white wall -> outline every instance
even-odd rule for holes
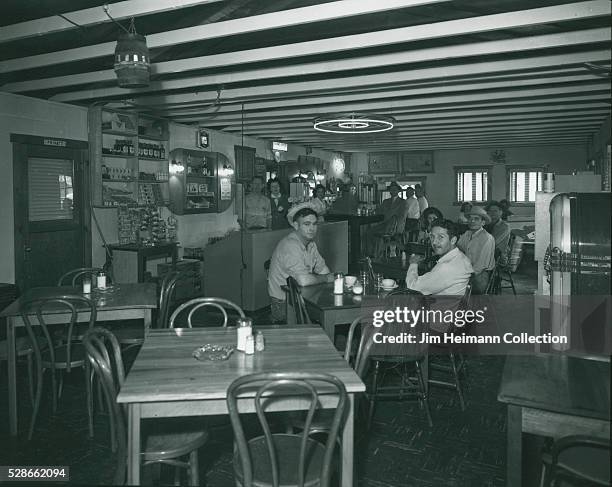
[[[426,190],[430,206],[434,206],[441,210],[445,216],[454,219],[458,216],[459,207],[453,204],[455,196],[455,179],[454,166],[485,165],[492,167],[491,179],[492,183],[492,193],[489,198],[498,200],[506,198],[506,165],[549,165],[550,171],[559,174],[571,174],[573,169],[583,170],[587,160],[587,146],[562,145],[560,146],[545,146],[504,148],[506,155],[506,164],[495,164],[489,160],[493,148],[476,149],[436,150],[433,155],[435,172],[415,176],[426,176]],[[361,172],[368,173],[368,153],[353,153],[351,160],[351,170],[355,179]],[[527,219],[532,220],[534,216],[534,207],[512,207],[513,219]]]
[[[78,140],[87,140],[87,108],[79,107],[0,92],[0,158],[0,248],[1,252],[0,263],[0,282],[15,283],[14,255],[14,219],[13,196],[13,150],[10,138],[11,133],[62,138]]]

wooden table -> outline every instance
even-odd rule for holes
[[[100,293],[95,291],[90,295],[96,300],[97,314],[97,321],[117,321],[135,319],[143,319],[145,329],[150,328],[152,320],[152,310],[157,308],[156,285],[152,283],[141,283],[137,284],[119,284],[116,290]],[[23,303],[30,300],[66,294],[82,294],[81,288],[64,287],[49,287],[33,288],[25,293],[0,313],[0,317],[5,317],[7,322],[8,373],[9,393],[9,422],[11,436],[17,436],[17,430],[16,358],[15,343],[15,328],[19,326],[25,326],[20,313],[20,309]],[[55,313],[49,310],[44,314],[48,324],[65,323],[70,319],[70,315],[64,309]],[[78,313],[77,322],[85,322],[89,320],[89,313]],[[37,320],[31,320],[36,326]]]
[[[265,333],[266,350],[250,356],[235,351],[226,362],[200,362],[192,357],[192,353],[197,347],[207,343],[226,345],[236,345],[236,328],[152,330],[139,353],[117,398],[118,402],[126,404],[128,409],[128,484],[137,485],[140,481],[140,453],[141,449],[140,424],[143,418],[193,416],[227,414],[226,393],[229,386],[238,377],[257,372],[287,372],[296,371],[331,374],[339,378],[344,384],[349,396],[347,418],[342,437],[342,487],[353,487],[354,395],[365,390],[365,386],[357,375],[340,356],[322,330],[316,326],[302,325],[298,327],[258,327]],[[270,410],[285,411],[305,409],[308,405],[293,398],[286,398],[274,402]],[[322,392],[319,398],[323,408],[334,408],[338,399]],[[252,396],[239,402],[240,412],[254,412],[254,402]]]
[[[309,315],[313,320],[318,322],[333,342],[334,338],[335,328],[337,325],[350,323],[363,313],[362,306],[363,295],[354,295],[350,292],[346,292],[342,295],[333,295],[333,283],[325,283],[316,285],[301,287],[300,289],[306,305]],[[287,306],[287,322],[292,325],[295,324],[295,312],[289,304],[289,300],[286,300]]]
[[[555,438],[570,435],[579,434],[590,435],[606,439],[610,439],[610,362],[555,355],[510,356],[506,359],[498,400],[508,405],[507,485],[511,487],[522,485],[522,432]]]

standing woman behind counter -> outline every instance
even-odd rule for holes
[[[263,180],[260,176],[254,176],[251,182],[250,189],[250,193],[245,196],[245,223],[247,229],[254,229],[271,228],[272,219],[271,210],[271,203],[270,199],[262,194],[264,185]]]

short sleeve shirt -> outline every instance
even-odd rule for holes
[[[296,233],[292,232],[281,240],[274,251],[271,260],[268,281],[268,292],[271,297],[281,300],[285,300],[285,294],[281,287],[286,284],[286,279],[290,276],[296,278],[300,275],[315,274],[327,274],[330,272],[323,258],[318,251],[316,243],[311,241],[306,247]]]

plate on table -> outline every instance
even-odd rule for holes
[[[193,351],[192,356],[200,361],[219,361],[226,360],[230,357],[234,350],[234,347],[230,346],[217,345],[213,344],[206,344]]]
[[[395,285],[391,287],[389,287],[379,286],[379,289],[382,289],[386,291],[391,291],[399,287],[399,286],[396,282]]]

